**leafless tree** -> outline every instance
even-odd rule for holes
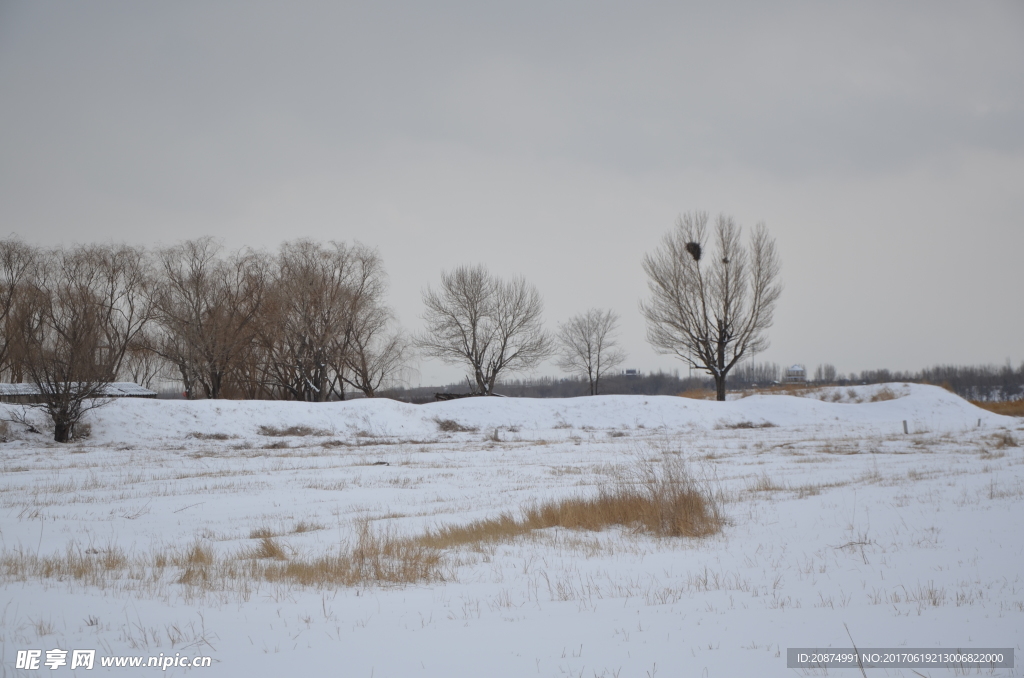
[[[552,342],[542,325],[543,303],[537,290],[520,277],[505,281],[492,275],[482,266],[462,266],[450,272],[442,272],[440,289],[436,290],[429,288],[423,293],[425,332],[417,338],[417,344],[425,355],[438,358],[447,363],[466,365],[472,373],[467,378],[477,394],[491,395],[498,376],[506,371],[516,371],[533,367],[551,354]]]
[[[149,318],[148,307],[144,299],[143,252],[122,246],[87,246],[45,253],[27,283],[23,307],[15,339],[21,346],[25,373],[39,391],[40,402],[32,404],[46,411],[54,423],[56,442],[66,442],[74,435],[74,428],[86,411],[105,404],[104,389],[114,380],[129,345],[139,335]]]
[[[386,331],[386,325],[382,326],[380,334],[374,334],[369,326],[364,325],[361,332],[352,333],[343,381],[362,392],[367,397],[376,397],[378,391],[392,385],[400,378],[408,363],[412,352],[412,347],[406,335],[398,330]]]
[[[19,344],[16,340],[22,330],[21,326],[23,318],[21,306],[26,294],[28,281],[35,275],[40,259],[40,254],[37,249],[26,244],[16,237],[12,237],[0,242],[0,332],[0,378],[5,378],[11,382],[21,382],[24,376],[22,357],[18,355]]]
[[[223,259],[219,256],[222,248],[210,237],[185,242],[158,252],[158,271],[153,297],[155,316],[160,332],[154,346],[161,356],[173,365],[182,380],[187,397],[194,398],[201,394],[208,398],[219,398],[232,373],[255,342],[256,321],[264,300],[267,273],[264,259],[254,252],[241,251]]]
[[[588,380],[591,396],[599,393],[601,377],[622,363],[625,358],[625,352],[619,348],[614,337],[619,318],[617,314],[610,310],[591,309],[582,314],[571,317],[566,323],[560,324],[557,336],[558,350],[558,366],[563,370],[585,376]]]
[[[658,352],[675,355],[695,368],[706,370],[715,380],[718,400],[725,400],[727,374],[744,356],[765,350],[769,344],[765,333],[772,323],[774,308],[782,289],[778,281],[779,262],[774,243],[763,223],[756,226],[746,248],[741,241],[741,230],[730,217],[719,215],[710,234],[707,229],[708,215],[703,212],[681,215],[674,230],[666,235],[659,249],[645,257],[643,265],[649,277],[650,300],[640,305],[648,325],[648,339]],[[708,247],[709,235],[713,246]]]
[[[384,301],[387,286],[383,270],[376,255],[371,260],[364,251],[360,268],[361,274],[353,282],[349,320],[345,337],[344,364],[339,371],[346,383],[362,392],[367,397],[375,397],[378,390],[394,384],[405,369],[412,354],[412,347],[406,335],[395,326],[394,314]]]
[[[830,384],[836,382],[837,372],[835,366],[830,364],[819,364],[815,370],[814,381],[818,383],[826,383]]]
[[[331,243],[327,246],[307,240],[283,243],[278,253],[259,327],[259,342],[264,354],[268,386],[282,398],[314,402],[326,401],[331,394],[337,377],[334,367],[341,361],[351,302],[351,280],[355,266],[351,251],[340,243]]]
[[[394,327],[393,315],[385,302],[387,287],[383,265],[377,252],[360,244],[329,243],[325,245],[307,240],[284,242],[275,260],[266,302],[260,317],[257,361],[263,365],[267,392],[272,396],[315,402],[344,397],[346,384],[360,390],[368,397],[373,397],[381,386],[391,381],[403,367],[408,356],[408,343]]]

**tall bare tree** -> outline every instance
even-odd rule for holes
[[[334,389],[337,376],[334,370],[345,349],[345,338],[352,302],[352,278],[356,275],[352,252],[344,244],[332,243],[326,246],[307,239],[283,243],[277,257],[259,327],[260,344],[264,352],[268,385],[272,390],[289,399],[314,402],[326,401]]]
[[[718,400],[725,401],[727,373],[745,356],[765,350],[768,345],[766,332],[772,323],[774,308],[781,292],[778,276],[780,267],[774,241],[762,222],[756,226],[746,248],[741,241],[741,230],[730,217],[720,215],[709,234],[707,213],[697,212],[680,216],[675,228],[665,236],[659,249],[645,257],[643,265],[649,277],[650,300],[640,306],[648,325],[648,340],[658,352],[675,355],[695,368],[707,371],[715,380]]]
[[[429,288],[423,293],[425,332],[418,337],[417,344],[425,355],[438,358],[449,364],[463,364],[470,369],[469,381],[477,394],[491,395],[498,376],[506,371],[516,371],[533,367],[550,355],[552,343],[542,324],[543,303],[537,290],[520,277],[505,281],[492,275],[482,266],[462,266],[450,272],[442,272],[440,289],[436,290]]]
[[[601,377],[625,361],[625,352],[618,346],[614,336],[619,320],[618,315],[611,310],[590,309],[584,313],[574,316],[559,326],[557,337],[558,366],[565,371],[582,375],[587,377],[591,396],[599,393]]]
[[[335,397],[344,400],[346,384],[360,390],[369,398],[403,368],[409,353],[408,344],[401,332],[394,329],[393,315],[385,302],[387,286],[383,265],[377,252],[363,245],[332,242],[325,245],[307,240],[284,242],[278,254],[260,321],[259,359],[262,363],[268,393],[273,397],[319,402]]]
[[[28,282],[15,338],[21,345],[25,373],[38,390],[40,402],[33,405],[44,410],[54,422],[56,442],[67,442],[84,413],[105,403],[103,396],[107,385],[115,379],[129,346],[143,329],[149,318],[149,310],[145,298],[144,254],[140,251],[122,246],[85,246],[68,250],[60,249],[45,253]]]
[[[209,237],[185,242],[158,252],[158,272],[153,299],[156,319],[160,332],[154,348],[178,370],[188,398],[194,398],[201,394],[208,398],[219,398],[232,373],[255,342],[256,322],[265,296],[267,272],[264,259],[255,253],[242,251],[225,258],[220,257],[222,247]]]
[[[362,262],[358,269],[361,274],[353,280],[349,320],[345,336],[344,363],[338,370],[344,382],[360,391],[367,397],[375,397],[379,389],[394,384],[405,369],[412,353],[412,347],[406,335],[396,326],[393,311],[386,304],[384,299],[387,289],[386,278],[376,254],[363,249],[358,259]]]
[[[24,377],[22,357],[18,355],[19,344],[16,340],[22,330],[22,321],[28,319],[21,315],[29,281],[37,274],[36,268],[40,262],[40,254],[38,250],[15,237],[0,241],[0,332],[0,377],[13,382],[21,382]]]

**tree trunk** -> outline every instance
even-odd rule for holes
[[[55,442],[64,443],[69,442],[71,435],[72,426],[69,422],[61,421],[59,422],[55,422],[54,437]]]
[[[715,375],[716,395],[716,401],[726,401],[726,380],[725,375]]]

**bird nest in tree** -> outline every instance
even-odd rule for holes
[[[694,260],[699,262],[702,253],[702,249],[700,244],[696,242],[688,242],[685,246],[686,251],[692,256]]]

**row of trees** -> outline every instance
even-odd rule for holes
[[[468,368],[467,381],[473,394],[492,395],[500,374],[530,369],[554,354],[561,369],[586,377],[591,395],[599,392],[601,378],[624,361],[625,354],[618,345],[615,335],[619,317],[611,310],[591,309],[559,325],[557,335],[551,336],[542,325],[543,303],[539,291],[520,277],[507,281],[490,274],[483,266],[464,266],[442,274],[439,289],[429,288],[423,293],[425,329],[415,340],[424,355]]]
[[[727,374],[746,357],[768,348],[767,333],[782,286],[778,283],[779,261],[774,242],[762,223],[755,228],[748,244],[743,243],[740,227],[731,218],[721,214],[710,228],[707,212],[696,212],[681,216],[658,250],[644,258],[651,296],[640,308],[647,321],[649,341],[659,353],[674,355],[692,367],[708,372],[715,381],[718,400],[725,400]],[[537,290],[520,278],[503,282],[479,266],[460,268],[442,275],[440,288],[424,292],[426,331],[416,340],[426,355],[469,368],[468,380],[476,393],[491,394],[501,372],[529,369],[557,351],[559,367],[587,378],[591,394],[598,393],[601,377],[623,361],[624,355],[613,338],[618,319],[614,312],[593,309],[562,324],[554,340],[542,329],[542,302]]]
[[[228,253],[210,237],[152,251],[125,245],[90,245],[43,250],[13,238],[0,242],[0,379],[35,384],[55,425],[55,439],[68,441],[79,418],[112,381],[128,380],[147,385],[160,376],[180,382],[186,397],[285,399],[316,402],[345,398],[346,387],[372,397],[404,370],[413,351],[468,368],[467,382],[474,394],[491,395],[501,374],[529,369],[554,355],[560,368],[587,379],[590,394],[599,393],[602,378],[623,362],[625,355],[615,340],[619,317],[611,310],[591,309],[564,322],[553,335],[543,328],[541,294],[521,277],[503,280],[481,266],[463,266],[442,274],[439,286],[423,292],[425,330],[410,339],[398,327],[385,299],[388,282],[378,253],[364,246],[298,240],[284,243],[275,254],[247,249]],[[709,231],[707,213],[684,215],[656,252],[645,259],[652,299],[641,305],[653,346],[711,374],[724,401],[726,374],[749,353],[766,348],[765,336],[780,289],[774,243],[760,224],[746,247],[733,220],[721,215]]]
[[[285,243],[276,254],[246,250],[228,254],[210,237],[151,252],[124,245],[93,245],[51,249],[35,248],[16,239],[0,240],[0,374],[4,381],[34,383],[55,426],[55,440],[68,441],[78,420],[112,381],[129,380],[148,385],[155,377],[177,378],[187,397],[275,398],[314,401],[343,398],[346,385],[371,397],[403,367],[410,345],[385,302],[387,280],[378,254],[364,246],[301,240]]]

